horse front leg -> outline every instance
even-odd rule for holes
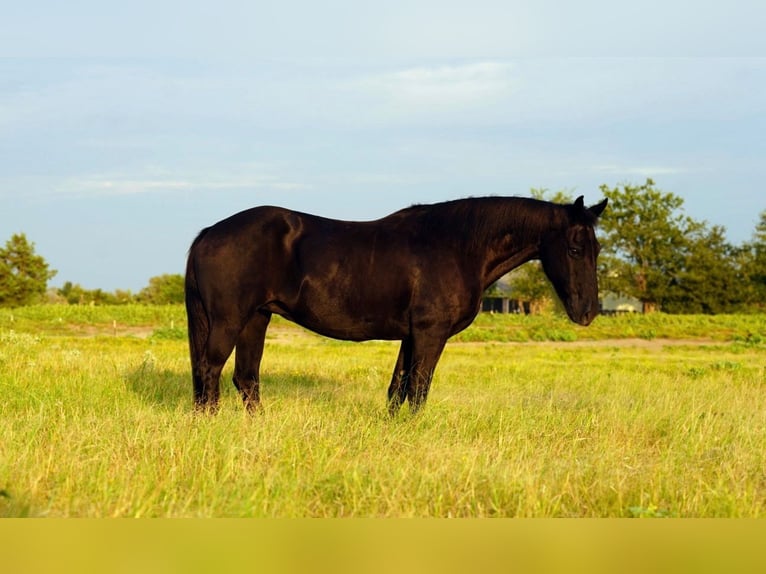
[[[389,415],[393,417],[397,414],[407,395],[412,346],[411,339],[407,338],[402,341],[393,374],[391,383],[388,389],[388,409]]]
[[[413,336],[412,347],[412,357],[409,372],[406,393],[410,406],[410,410],[414,415],[425,405],[436,365],[442,353],[448,337],[438,333],[426,332]]]

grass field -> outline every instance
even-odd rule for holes
[[[183,307],[54,307],[0,310],[0,516],[119,517],[469,516],[474,517],[762,517],[766,515],[766,319],[762,316],[677,317],[673,316],[602,317],[585,330],[556,317],[484,316],[449,344],[439,365],[426,410],[414,418],[405,411],[394,420],[385,416],[385,394],[398,347],[390,342],[344,343],[316,337],[283,321],[275,321],[267,341],[263,367],[263,413],[247,417],[230,382],[231,365],[224,374],[221,412],[215,417],[193,415]]]

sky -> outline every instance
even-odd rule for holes
[[[766,10],[760,2],[611,2],[420,1],[375,3],[341,1],[217,2],[44,2],[32,0],[5,8],[0,27],[0,243],[22,232],[57,273],[50,284],[78,283],[88,288],[141,290],[154,275],[183,272],[187,248],[200,229],[249,206],[273,204],[343,219],[375,219],[408,205],[481,195],[528,195],[532,187],[583,195],[591,205],[601,199],[600,187],[654,180],[658,188],[682,196],[687,215],[725,227],[731,243],[748,241],[766,204],[766,38],[762,31]]]

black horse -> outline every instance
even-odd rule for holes
[[[484,290],[507,272],[530,260],[538,258],[572,321],[587,326],[599,312],[596,264],[599,248],[593,229],[608,200],[587,209],[581,196],[572,205],[564,205],[524,198],[487,197],[408,207],[379,220],[367,222],[338,221],[276,207],[256,207],[231,216],[202,231],[190,247],[186,272],[186,301],[195,404],[198,409],[216,411],[219,398],[219,378],[226,361],[236,346],[234,383],[249,411],[259,405],[259,371],[267,327],[273,312],[327,337],[356,341],[379,339],[402,341],[388,394],[389,413],[396,414],[406,397],[413,412],[425,403],[435,367],[448,338],[466,328],[478,314]]]

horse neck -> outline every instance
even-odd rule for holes
[[[501,225],[487,242],[483,255],[477,254],[477,260],[482,261],[482,277],[485,288],[515,268],[531,260],[539,258],[540,246],[545,234],[550,228],[552,222],[559,220],[560,216],[553,205],[540,202],[532,202],[517,206],[515,211],[519,216],[518,223],[510,228]]]
[[[513,239],[509,234],[498,240],[496,244],[490,247],[484,255],[482,270],[482,281],[485,289],[512,270],[529,261],[538,258],[540,241],[539,237],[527,236],[521,241]]]
[[[476,270],[485,288],[513,269],[528,261],[539,257],[540,242],[548,229],[561,219],[559,207],[547,202],[521,198],[499,198],[493,197],[447,202],[433,206],[417,207],[406,210],[397,215],[415,215],[434,236],[450,242],[453,248],[464,254],[464,263]],[[464,234],[456,234],[455,229],[464,229]]]

